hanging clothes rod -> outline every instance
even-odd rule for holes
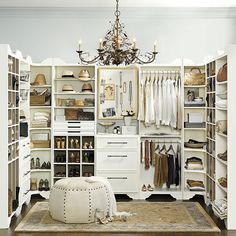
[[[180,71],[143,71],[140,73],[145,74],[180,74]]]

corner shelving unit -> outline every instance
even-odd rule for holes
[[[188,92],[193,92],[196,97],[201,97],[205,102],[206,88],[206,84],[202,85],[189,85],[183,84],[184,95],[183,128],[184,126],[183,138],[184,142],[188,142],[189,139],[193,139],[198,141],[205,142],[206,140],[206,126],[204,125],[206,122],[206,106],[185,106],[185,102],[188,101]],[[183,199],[189,199],[196,195],[203,195],[205,198],[205,191],[191,191],[187,186],[187,179],[203,181],[206,189],[206,170],[207,166],[206,159],[206,151],[205,147],[203,148],[193,148],[185,147],[183,143],[183,157],[182,166],[183,174],[182,178],[183,192]],[[203,164],[203,169],[196,170],[186,169],[185,167],[185,163],[187,159],[192,157],[197,157],[201,159]],[[195,114],[201,117],[203,123],[202,127],[198,127],[190,128],[185,126],[185,122],[189,122],[188,118],[190,113],[194,115]],[[183,78],[185,78],[186,73],[190,72],[192,68],[199,68],[201,71],[201,73],[205,73],[205,65],[194,65],[192,66],[183,66]]]
[[[53,124],[52,94],[53,86],[52,80],[53,74],[53,66],[50,64],[41,63],[39,64],[31,64],[31,74],[30,83],[31,81],[30,91],[35,90],[38,92],[42,92],[47,89],[47,90],[51,95],[51,100],[49,104],[42,104],[30,105],[31,116],[30,119],[30,126],[31,148],[31,158],[36,164],[36,158],[40,158],[40,167],[44,162],[48,162],[52,163],[52,153],[51,149],[52,145],[52,133],[51,128]],[[37,182],[37,189],[31,189],[31,195],[38,194],[47,199],[49,196],[49,191],[39,191],[39,182],[42,178],[43,181],[48,180],[49,182],[49,187],[51,187],[51,169],[31,169],[31,180],[36,178]],[[46,127],[36,126],[32,126],[32,122],[34,118],[36,112],[45,112],[49,113],[49,121]],[[48,136],[49,144],[47,145],[34,147],[32,139],[32,135],[38,135],[43,134]],[[35,79],[38,74],[44,74],[46,81],[46,85],[32,85]]]

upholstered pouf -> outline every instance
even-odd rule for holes
[[[56,182],[52,188],[50,193],[49,202],[49,210],[51,215],[53,219],[67,223],[90,223],[95,222],[95,215],[96,209],[103,211],[105,215],[109,215],[110,208],[111,204],[109,188],[103,181],[93,181],[92,177],[79,177],[75,178],[70,178],[62,179]]]

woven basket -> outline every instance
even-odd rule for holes
[[[50,140],[33,140],[32,143],[33,148],[50,148]]]
[[[30,94],[30,104],[31,106],[40,105],[45,105],[46,99],[47,90],[44,91],[44,92],[39,95],[34,95]]]

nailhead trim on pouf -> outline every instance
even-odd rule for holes
[[[66,223],[93,223],[95,220],[95,212],[97,208],[102,211],[107,215],[109,211],[111,204],[109,194],[109,189],[103,182],[97,181],[92,183],[85,181],[88,177],[74,177],[72,178],[68,178],[57,181],[51,189],[49,200],[49,210],[51,215],[53,219]]]

